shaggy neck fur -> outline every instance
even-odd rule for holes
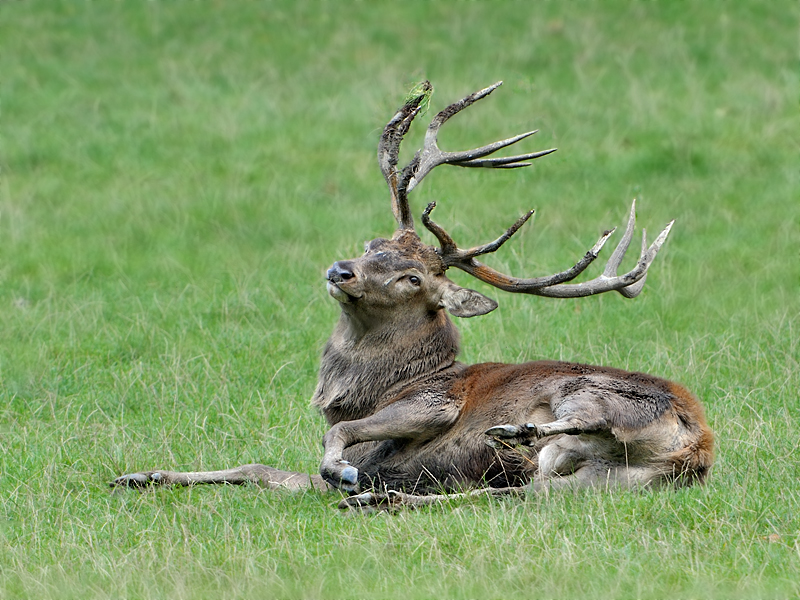
[[[321,409],[329,424],[362,418],[374,412],[392,399],[401,388],[433,376],[454,364],[459,348],[459,331],[442,309],[426,316],[422,323],[404,323],[401,327],[390,326],[359,333],[344,311],[323,352],[317,388],[311,402]]]

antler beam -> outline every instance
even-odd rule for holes
[[[418,88],[419,92],[410,98],[387,124],[379,142],[378,161],[391,192],[392,208],[399,229],[414,229],[413,218],[408,203],[408,195],[431,170],[440,165],[447,164],[464,167],[501,168],[517,168],[531,165],[529,161],[554,152],[556,148],[509,157],[484,158],[503,148],[514,144],[534,134],[539,130],[531,131],[475,149],[458,152],[443,152],[438,145],[438,132],[442,125],[453,116],[475,102],[487,96],[503,83],[499,81],[452,104],[437,114],[431,122],[426,133],[423,147],[399,173],[397,167],[400,143],[420,109],[421,103],[432,91],[432,85],[426,80]]]
[[[493,242],[467,250],[459,249],[448,233],[429,218],[436,203],[430,203],[422,215],[423,223],[438,239],[441,247],[437,250],[446,266],[459,268],[480,280],[502,290],[514,293],[524,293],[547,297],[564,298],[584,297],[609,291],[617,291],[627,298],[637,297],[644,285],[648,269],[667,237],[674,222],[670,222],[648,248],[646,240],[646,232],[643,230],[642,249],[636,267],[621,276],[616,273],[632,240],[635,224],[635,199],[632,204],[626,231],[608,261],[602,275],[584,283],[568,284],[585,270],[598,256],[605,243],[616,229],[605,231],[595,245],[571,268],[549,276],[525,279],[505,275],[477,261],[474,257],[496,251],[506,241],[529,219],[533,211],[526,213],[500,237]]]

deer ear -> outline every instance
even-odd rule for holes
[[[453,315],[459,317],[471,317],[486,314],[497,308],[498,303],[474,290],[459,287],[455,283],[446,288],[440,300],[439,305],[447,310]]]

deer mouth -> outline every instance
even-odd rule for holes
[[[327,288],[329,295],[339,302],[342,303],[352,303],[359,299],[362,296],[348,293],[344,290],[334,281],[328,280],[327,283]]]

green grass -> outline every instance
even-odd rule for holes
[[[782,598],[800,595],[800,364],[800,51],[797,2],[347,3],[91,2],[0,1],[0,598],[404,597],[480,598]],[[120,473],[147,468],[204,469],[256,462],[314,473],[325,424],[309,405],[320,351],[338,312],[322,286],[322,273],[334,260],[359,255],[362,241],[393,231],[388,196],[374,157],[379,132],[414,82],[425,76],[435,84],[432,110],[501,78],[506,84],[491,98],[448,123],[441,137],[446,149],[477,145],[537,126],[541,131],[525,148],[560,147],[529,170],[506,172],[438,171],[412,195],[416,215],[430,200],[439,200],[436,217],[464,246],[492,239],[527,209],[537,208],[536,221],[490,261],[500,269],[532,275],[560,270],[582,255],[603,228],[623,224],[631,197],[639,197],[639,226],[655,234],[671,217],[678,220],[641,297],[629,302],[618,296],[562,301],[510,296],[472,283],[502,304],[493,314],[461,323],[465,362],[561,358],[647,371],[684,382],[702,399],[717,437],[718,459],[708,486],[671,493],[580,493],[519,500],[478,500],[393,515],[350,517],[337,513],[334,495],[269,493],[253,487],[110,493],[106,483]],[[408,147],[422,140],[418,126]]]

